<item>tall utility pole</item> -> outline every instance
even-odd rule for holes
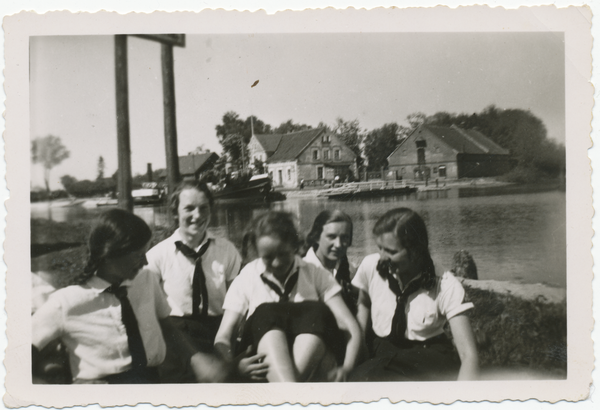
[[[169,193],[174,192],[175,187],[180,179],[177,143],[176,118],[175,100],[174,77],[173,48],[171,44],[161,43],[162,59],[163,100],[164,110],[164,127],[168,189]]]
[[[131,193],[132,185],[131,158],[129,116],[128,101],[127,54],[127,35],[115,35],[116,112],[117,117],[118,161],[118,189],[119,193],[118,206],[133,212],[133,201]],[[175,106],[173,46],[185,47],[185,34],[157,34],[155,35],[138,35],[136,36],[161,43],[162,55],[163,95],[165,141],[168,185],[169,193],[173,191],[180,178],[178,160]]]
[[[131,194],[132,184],[131,159],[129,115],[128,102],[127,53],[127,35],[115,35],[115,62],[116,96],[117,132],[118,152],[118,176],[117,180],[118,198],[118,206],[131,212],[133,211],[133,199]]]

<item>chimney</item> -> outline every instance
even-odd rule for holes
[[[153,178],[152,173],[153,175],[152,169],[152,165],[151,163],[147,163],[147,178],[148,182],[153,182]]]

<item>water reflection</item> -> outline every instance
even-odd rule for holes
[[[438,265],[449,268],[455,251],[466,249],[474,256],[481,279],[511,280],[531,283],[542,282],[562,287],[566,286],[566,204],[564,191],[558,190],[539,192],[533,192],[525,187],[503,189],[485,189],[476,194],[472,188],[423,191],[404,196],[355,201],[335,201],[324,199],[290,199],[268,205],[260,204],[216,205],[211,222],[211,230],[215,235],[229,238],[235,245],[240,246],[243,233],[251,219],[270,209],[288,211],[296,215],[302,229],[306,234],[315,218],[324,209],[342,209],[350,215],[354,224],[353,244],[349,251],[349,259],[358,264],[365,255],[378,251],[371,235],[376,219],[390,209],[397,207],[409,207],[420,213],[429,228],[431,254]],[[77,221],[93,219],[104,208],[70,207],[49,206],[45,204],[32,204],[32,217],[49,218],[58,221]],[[135,213],[141,217],[152,227],[167,225],[167,210],[165,206],[136,208]]]

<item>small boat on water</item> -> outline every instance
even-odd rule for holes
[[[380,197],[409,194],[417,191],[417,187],[411,187],[406,185],[400,181],[373,181],[371,182],[363,182],[347,183],[340,187],[336,187],[325,190],[318,194],[318,197],[325,197],[336,200],[347,200],[373,198]]]
[[[142,188],[138,189],[132,190],[132,196],[134,205],[140,206],[162,204],[165,199],[165,193],[156,182],[146,182],[142,184]],[[103,206],[116,206],[118,203],[118,199],[110,197],[106,197],[96,202],[96,206],[100,207]]]
[[[252,176],[237,175],[227,181],[224,186],[215,188],[213,192],[215,201],[218,202],[266,202],[285,199],[285,195],[274,191],[272,185],[271,180],[267,174],[260,174]]]

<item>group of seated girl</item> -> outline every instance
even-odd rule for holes
[[[352,220],[342,211],[324,211],[317,216],[305,242],[309,247],[304,259],[299,254],[303,244],[291,213],[267,212],[252,221],[244,242],[244,253],[257,256],[239,272],[243,258],[228,240],[212,237],[207,230],[213,207],[212,195],[204,183],[183,182],[171,196],[171,209],[180,227],[171,236],[147,251],[152,232],[145,223],[131,213],[115,209],[102,214],[89,239],[89,262],[76,284],[56,291],[33,315],[33,380],[40,376],[38,352],[54,339],[61,338],[67,349],[74,383],[137,383],[345,381],[459,380],[476,379],[479,368],[473,334],[465,312],[472,308],[459,281],[449,273],[437,276],[429,253],[427,231],[421,216],[406,208],[393,209],[380,217],[373,230],[379,252],[365,257],[358,269],[348,261],[347,250],[352,242]],[[443,332],[448,321],[454,343]]]

